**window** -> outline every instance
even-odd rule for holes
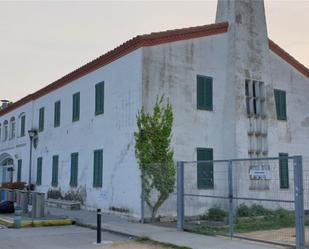
[[[18,166],[17,171],[17,182],[21,182],[21,177],[22,165],[22,161],[20,158],[17,162]]]
[[[288,160],[288,154],[284,153],[279,153],[279,170],[280,184],[280,188],[283,189],[288,189],[289,187],[289,177]]]
[[[197,151],[197,174],[198,188],[201,189],[212,189],[214,186],[213,165],[213,162],[198,162],[200,161],[204,161],[213,160],[213,149],[209,148],[198,148]]]
[[[275,102],[276,106],[277,119],[280,120],[285,120],[287,119],[286,110],[286,92],[282,90],[274,89]]]
[[[197,109],[206,110],[212,110],[213,108],[213,79],[210,77],[198,75],[197,78]]]
[[[72,121],[74,122],[79,120],[80,116],[80,94],[79,92],[74,94],[73,95],[73,104],[72,117]]]
[[[42,157],[38,157],[40,158],[37,158],[37,174],[36,183],[37,185],[41,185],[42,183]]]
[[[44,107],[43,107],[39,109],[39,130],[40,132],[44,130]]]
[[[94,166],[93,183],[93,187],[102,187],[102,183],[103,167],[103,150],[97,150],[95,151],[94,152]]]
[[[8,138],[8,133],[9,127],[8,126],[8,122],[6,119],[3,124],[3,141],[6,141]]]
[[[71,156],[71,169],[70,186],[73,187],[77,187],[78,183],[78,153],[72,153]]]
[[[2,127],[0,123],[0,143],[2,139]]]
[[[59,161],[59,157],[58,155],[54,155],[52,159],[52,181],[51,183],[53,187],[57,187],[58,185],[58,171]]]
[[[26,136],[25,135],[25,121],[26,117],[25,114],[22,114],[20,117],[20,137]]]
[[[62,102],[59,101],[55,102],[54,107],[54,127],[58,127],[60,126],[60,122],[61,108],[61,103]]]
[[[14,139],[15,138],[16,124],[15,117],[12,117],[10,120],[10,139]]]
[[[95,85],[95,115],[98,115],[104,113],[104,82],[101,82]]]

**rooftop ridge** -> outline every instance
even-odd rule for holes
[[[224,33],[228,31],[228,25],[227,21],[222,23],[218,23],[206,25],[170,30],[159,32],[154,32],[149,34],[139,35],[125,42],[113,49],[89,62],[67,74],[59,79],[33,93],[26,96],[15,102],[6,108],[0,111],[0,117],[29,102],[37,99],[45,95],[70,83],[75,80],[84,76],[132,52],[137,49],[144,47],[157,45],[165,43],[191,39],[201,37]],[[295,59],[271,40],[269,38],[269,48],[275,53],[290,64],[309,79],[309,69]]]

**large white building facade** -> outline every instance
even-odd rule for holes
[[[140,174],[134,150],[134,132],[136,128],[136,115],[143,105],[147,111],[151,111],[157,96],[164,95],[169,98],[174,110],[174,122],[172,143],[175,161],[181,160],[214,159],[244,158],[277,156],[281,153],[309,156],[309,70],[268,38],[263,1],[237,0],[218,1],[216,24],[138,36],[40,90],[31,94],[0,111],[0,182],[21,181],[28,182],[29,176],[30,141],[27,130],[38,130],[37,144],[32,151],[32,181],[38,191],[60,190],[63,195],[73,193],[81,197],[85,208],[93,209],[99,207],[105,210],[122,210],[132,216],[139,217],[141,213],[140,195],[141,191]],[[206,182],[201,184],[208,185],[212,183]]]

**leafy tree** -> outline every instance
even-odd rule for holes
[[[164,98],[162,95],[161,99],[157,98],[153,110],[153,114],[146,113],[143,107],[137,116],[137,123],[138,131],[134,134],[136,142],[135,146],[135,150],[142,176],[142,183],[144,191],[144,195],[145,201],[152,211],[152,222],[156,216],[157,212],[160,207],[173,191],[175,182],[175,168],[173,160],[173,151],[170,146],[171,139],[172,135],[173,113],[171,105],[168,100],[166,105],[163,104]]]

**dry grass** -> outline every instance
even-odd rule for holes
[[[168,248],[164,247],[154,244],[150,243],[142,243],[134,241],[131,241],[127,242],[120,242],[114,243],[104,248],[109,249],[166,249]]]

